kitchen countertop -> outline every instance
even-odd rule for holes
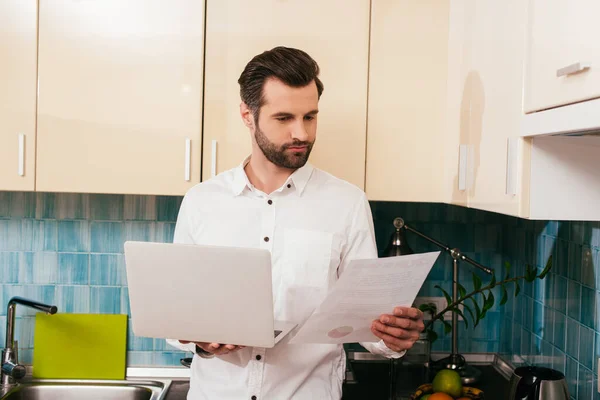
[[[354,383],[345,382],[343,386],[343,400],[356,400],[360,399],[379,400],[389,400],[389,376],[390,366],[389,362],[362,363],[353,361]],[[486,359],[471,361],[467,358],[470,364],[480,369],[482,373],[482,378],[478,384],[472,385],[480,389],[484,392],[486,400],[506,400],[508,396],[508,381],[509,367],[499,357],[492,355],[487,355]],[[400,367],[398,374],[397,400],[404,400],[409,398],[411,392],[424,382],[425,376]],[[186,378],[178,380],[173,380],[165,400],[185,400],[189,389],[189,382]]]

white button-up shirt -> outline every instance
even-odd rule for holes
[[[368,201],[363,191],[356,187],[308,164],[294,172],[279,189],[270,194],[263,193],[250,183],[244,170],[248,158],[242,164],[192,188],[184,197],[180,210],[175,231],[174,242],[181,243],[247,247],[268,249],[272,256],[272,281],[275,319],[303,323],[321,302],[352,259],[377,257],[372,218]],[[320,344],[289,345],[281,343],[272,348],[246,348],[221,356],[208,359],[195,356],[192,362],[189,399],[197,400],[204,399],[258,399],[341,399],[346,360],[342,345]],[[401,357],[404,353],[396,353],[380,342],[360,343],[371,352],[391,358]],[[198,290],[218,277],[194,277],[198,282]],[[169,344],[182,349],[193,351],[193,346],[181,344],[173,340],[168,340]]]

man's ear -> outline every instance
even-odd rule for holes
[[[253,129],[254,127],[253,114],[245,102],[241,102],[240,107],[240,114],[243,121],[246,127],[250,128],[248,129]]]

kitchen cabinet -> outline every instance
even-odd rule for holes
[[[37,174],[36,181],[38,191],[159,194],[182,195],[200,179],[204,23],[204,1],[182,0],[166,2],[159,0],[105,0],[101,1],[55,0],[41,0],[39,8],[39,74]]]
[[[317,61],[321,70],[320,77],[324,84],[324,91],[319,103],[318,132],[310,162],[322,169],[363,188],[365,173],[366,113],[367,91],[369,27],[369,2],[362,0],[333,0],[325,2],[314,0],[259,0],[250,2],[243,0],[214,0],[207,3],[204,121],[203,179],[237,166],[251,152],[251,138],[247,128],[243,125],[239,111],[240,100],[238,79],[245,66],[255,55],[280,45],[302,49]]]
[[[448,147],[457,147],[456,138],[449,137],[445,131],[448,56],[449,1],[430,0],[424,1],[403,0],[399,1],[372,0],[369,85],[366,177],[366,192],[369,200],[442,202],[447,200],[450,188],[447,164]]]
[[[528,50],[526,67],[525,94],[525,112],[533,112],[600,97],[600,54],[597,40],[600,35],[600,26],[597,22],[597,17],[600,12],[600,3],[595,0],[580,0],[575,2],[566,0],[530,0],[530,22],[528,32]]]
[[[37,0],[5,0],[0,3],[0,167],[0,190],[27,191],[34,190],[35,179],[36,125],[37,23]]]
[[[469,207],[511,215],[522,216],[527,214],[528,196],[528,170],[525,166],[530,149],[530,143],[520,138],[520,130],[523,113],[522,95],[523,67],[526,46],[527,4],[520,0],[509,0],[501,2],[488,0],[452,2],[451,29],[455,36],[450,43],[451,47],[449,84],[455,82],[449,92],[449,111],[456,123],[449,125],[450,134],[459,136],[460,147],[456,151],[462,154],[463,163],[458,163],[458,174],[463,178],[455,180],[451,202],[455,204],[465,204]]]

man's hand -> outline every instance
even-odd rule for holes
[[[415,308],[403,307],[396,307],[392,315],[386,314],[382,314],[378,320],[374,320],[371,327],[372,332],[378,337],[383,340],[386,346],[390,349],[397,352],[410,349],[418,338],[420,333],[424,330],[423,313],[419,310]]]
[[[194,342],[182,340],[178,341],[183,344],[194,343],[203,350],[209,353],[217,355],[224,355],[244,348],[246,346],[239,346],[228,344],[211,343],[201,342]]]

